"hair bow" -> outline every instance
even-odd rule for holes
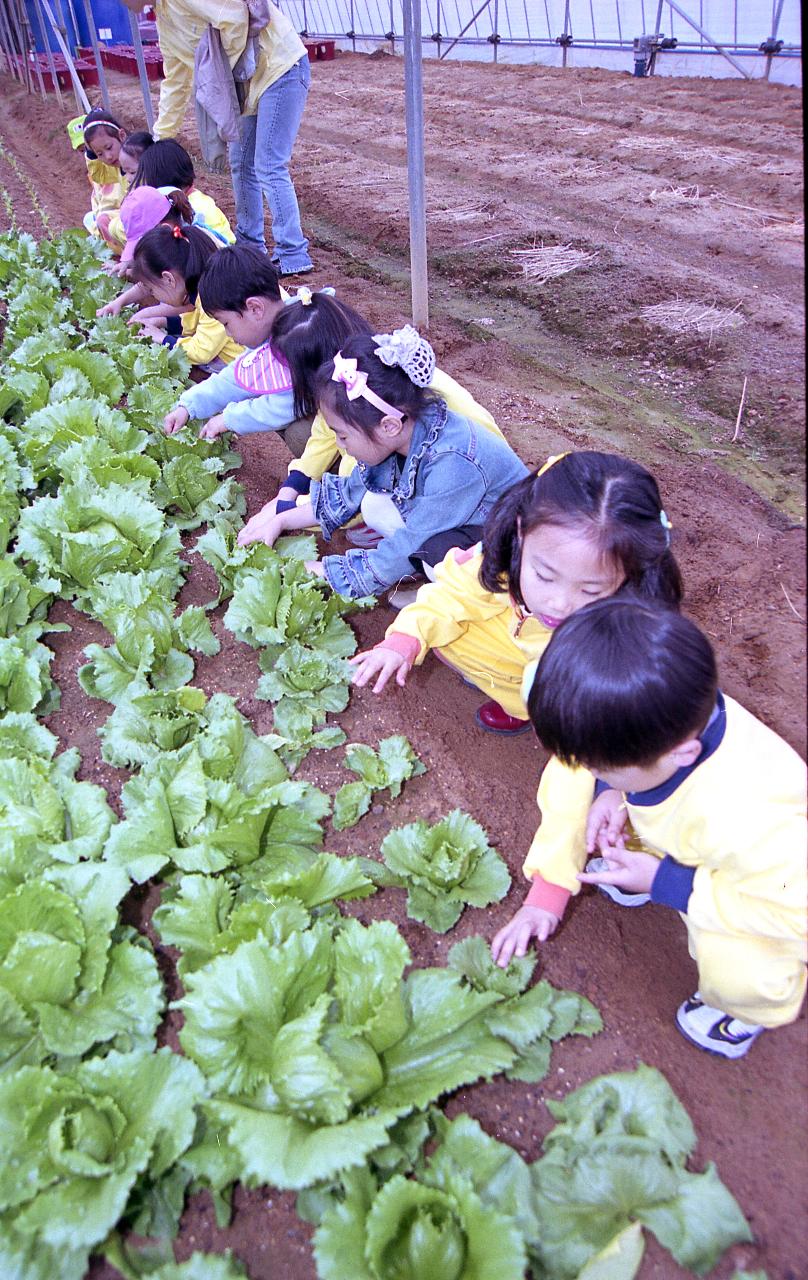
[[[311,306],[313,298],[312,290],[307,286],[303,285],[298,287],[296,294],[296,300],[298,301],[305,307]]]
[[[334,357],[334,369],[331,377],[334,382],[342,383],[345,387],[348,400],[353,401],[361,397],[370,403],[384,415],[393,417],[401,421],[405,415],[380,397],[367,384],[367,372],[358,369],[356,357],[345,358],[340,351]]]

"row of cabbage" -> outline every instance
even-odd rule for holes
[[[179,353],[138,341],[120,320],[94,318],[112,287],[87,239],[70,234],[38,245],[27,235],[0,238],[0,281],[7,299],[0,376],[0,1003],[0,1265],[4,1277],[82,1280],[91,1251],[104,1251],[125,1276],[223,1278],[242,1273],[230,1258],[195,1258],[177,1268],[170,1248],[188,1191],[207,1187],[225,1223],[235,1182],[297,1190],[301,1215],[316,1223],[315,1258],[322,1277],[519,1277],[634,1276],[642,1258],[641,1222],[686,1266],[703,1273],[731,1240],[748,1238],[747,1223],[712,1168],[695,1175],[685,1168],[696,1136],[663,1078],[649,1069],[592,1082],[554,1109],[559,1121],[533,1167],[463,1116],[450,1124],[433,1104],[457,1087],[497,1075],[533,1083],[545,1077],[553,1040],[599,1030],[600,1016],[583,997],[532,981],[532,960],[497,969],[481,937],[455,944],[444,968],[412,968],[408,945],[389,920],[363,925],[336,906],[388,886],[407,887],[410,914],[442,932],[453,926],[467,902],[480,907],[505,896],[510,876],[479,825],[460,812],[391,831],[377,860],[326,853],[323,820],[340,829],[358,821],[381,788],[393,797],[422,766],[404,737],[348,746],[344,764],[357,776],[331,797],[293,774],[310,749],[340,746],[346,735],[326,717],[348,705],[348,659],[357,644],[344,616],[354,607],[303,568],[315,549],[308,535],[246,550],[235,545],[245,498],[230,473],[241,460],[223,446],[154,431],[188,372]],[[122,788],[120,821],[99,786],[75,779],[80,760],[37,720],[59,704],[44,636],[68,625],[48,620],[56,598],[101,623],[113,643],[88,645],[77,679],[85,693],[113,708],[100,731],[104,760],[134,773]],[[230,697],[191,686],[195,654],[219,652],[208,611],[224,605],[223,627],[259,652],[258,696],[273,704],[273,734],[257,736]],[[162,942],[179,950],[181,1053],[155,1047],[166,998],[151,945],[120,914],[129,885],[159,877],[163,886],[153,925]],[[219,592],[206,608],[175,603],[188,569],[181,537],[204,522],[208,528],[191,549],[215,570]],[[126,1228],[164,1241],[145,1255],[128,1248]]]

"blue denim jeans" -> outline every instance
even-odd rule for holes
[[[241,140],[228,147],[237,216],[236,238],[239,242],[253,244],[266,251],[263,202],[264,195],[270,210],[275,249],[272,257],[282,272],[291,273],[311,265],[307,241],[302,232],[297,198],[288,167],[307,97],[311,75],[308,57],[304,56],[286,73],[267,88],[260,98],[256,115],[241,117]]]

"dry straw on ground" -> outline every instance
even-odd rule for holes
[[[694,333],[708,336],[711,341],[715,333],[725,329],[734,329],[740,327],[745,321],[738,311],[739,303],[732,309],[721,308],[713,304],[706,304],[698,302],[685,302],[678,299],[643,308],[640,313],[643,321],[673,334]]]
[[[522,250],[512,250],[510,256],[520,263],[523,275],[541,284],[552,278],[561,276],[591,263],[598,257],[598,253],[589,253],[575,248],[570,244],[546,247],[542,245]]]

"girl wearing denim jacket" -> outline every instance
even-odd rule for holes
[[[448,409],[445,402],[428,389],[436,365],[433,348],[408,325],[392,334],[354,337],[315,374],[317,403],[340,446],[358,462],[350,476],[327,474],[313,484],[309,501],[278,514],[266,508],[251,519],[238,536],[241,546],[260,539],[271,546],[280,534],[319,522],[326,539],[361,511],[364,522],[382,536],[374,548],[357,548],[307,564],[345,597],[376,596],[416,572],[430,572],[452,546],[473,546],[480,538],[483,523],[496,500],[527,473],[527,469],[503,439]]]

